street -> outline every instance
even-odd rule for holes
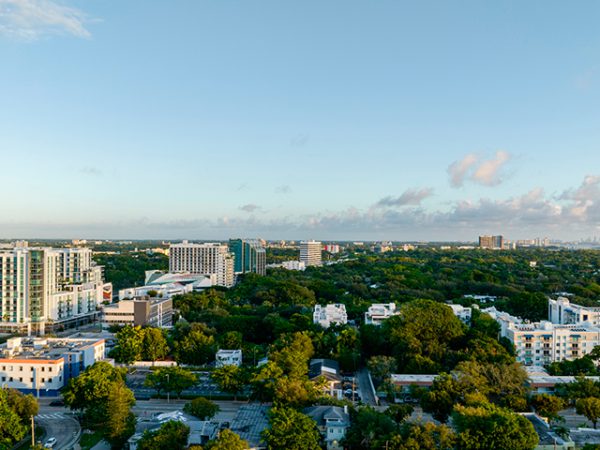
[[[80,426],[77,420],[63,412],[55,412],[40,412],[35,418],[36,423],[44,428],[46,432],[46,436],[43,442],[44,443],[51,437],[55,437],[57,441],[53,448],[63,450],[73,447],[78,442],[80,431]]]
[[[362,398],[362,402],[367,405],[375,406],[377,403],[374,395],[371,386],[368,375],[368,370],[365,368],[361,368],[356,374],[359,390],[361,394]]]

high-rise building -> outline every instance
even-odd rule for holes
[[[266,251],[261,241],[253,239],[231,239],[229,242],[229,247],[230,251],[234,256],[234,269],[235,273],[244,273],[251,272],[266,276]]]
[[[490,235],[479,236],[479,247],[487,249],[502,249],[504,246],[504,239],[502,235],[498,235],[494,236]]]
[[[305,263],[305,267],[314,266],[320,266],[322,263],[322,246],[321,242],[312,240],[310,241],[302,241],[300,244],[300,261]]]
[[[92,261],[92,250],[87,248],[63,248],[59,249],[31,247],[21,245],[0,251],[0,329],[12,332],[26,331],[43,334],[47,328],[52,330],[62,327],[95,319],[97,307],[103,300],[103,275],[101,266],[96,266]]]
[[[184,241],[179,244],[171,244],[169,251],[169,271],[173,273],[186,273],[212,275],[217,275],[216,284],[222,286],[229,287],[233,286],[235,280],[234,275],[234,256],[230,253],[227,245],[218,243],[211,243],[197,244]]]

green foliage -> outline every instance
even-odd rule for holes
[[[315,422],[309,417],[301,413],[294,409],[285,407],[273,407],[269,413],[269,418],[270,428],[263,431],[262,436],[266,443],[269,450],[320,450],[320,436]]]
[[[158,394],[162,392],[173,392],[180,396],[182,391],[195,385],[198,381],[196,375],[190,371],[181,367],[175,366],[173,367],[166,367],[157,369],[148,374],[144,383],[145,386],[156,389]]]
[[[175,356],[178,362],[193,365],[203,365],[213,361],[216,350],[216,345],[214,337],[206,334],[206,329],[198,324],[192,324],[191,328],[178,340],[175,343]]]
[[[401,306],[399,315],[392,317],[384,322],[382,326],[384,332],[389,338],[390,345],[401,367],[409,373],[436,373],[448,365],[448,356],[464,335],[465,330],[464,326],[448,306],[429,300],[415,300]]]
[[[169,353],[169,346],[167,342],[164,330],[153,327],[143,328],[142,355],[143,360],[148,361],[164,360]]]
[[[4,389],[6,396],[6,401],[8,405],[19,417],[24,424],[28,424],[31,416],[36,416],[39,410],[39,406],[38,402],[33,395],[29,394],[25,395],[15,389]]]
[[[169,352],[169,347],[163,330],[153,327],[143,328],[139,326],[128,326],[120,328],[116,335],[117,342],[115,348],[111,351],[111,355],[117,361],[128,365],[136,361],[153,361],[165,359]]]
[[[454,410],[453,417],[453,423],[457,433],[456,450],[532,450],[538,445],[538,436],[532,424],[524,417],[510,411],[491,404],[482,403],[476,406],[467,406],[457,405]]]
[[[194,416],[204,421],[209,420],[213,417],[220,411],[220,407],[215,403],[203,397],[198,397],[189,402],[184,407],[184,412]]]
[[[211,374],[211,380],[216,383],[221,391],[233,394],[235,400],[237,396],[243,389],[246,382],[246,375],[242,369],[234,365],[225,365],[214,370]]]
[[[385,443],[398,428],[396,423],[389,415],[379,412],[371,407],[363,407],[356,411],[351,413],[351,424],[346,433],[346,435],[342,442],[344,446],[354,450],[362,450],[384,448]]]
[[[401,428],[400,433],[392,436],[388,441],[386,446],[387,450],[450,450],[454,449],[456,437],[452,429],[445,425],[438,425],[428,422],[423,424],[407,422]]]
[[[589,420],[593,423],[594,428],[596,428],[598,419],[600,418],[600,398],[592,397],[585,398],[581,398],[576,401],[576,410],[577,414],[582,414]]]
[[[563,409],[567,406],[565,401],[561,398],[554,395],[544,394],[539,394],[531,397],[531,403],[533,407],[540,416],[548,418],[550,420],[554,420],[558,418],[558,412]]]
[[[220,431],[218,438],[214,440],[208,442],[204,449],[208,450],[247,450],[249,447],[248,442],[242,439],[234,432],[228,429],[223,429],[225,430]]]
[[[10,449],[13,445],[24,437],[27,429],[22,418],[19,415],[9,404],[7,391],[1,388],[0,393],[0,449]]]
[[[95,262],[104,267],[105,276],[106,280],[112,282],[115,292],[120,289],[143,285],[145,277],[145,271],[150,270],[168,270],[168,257],[162,254],[158,254],[148,255],[144,253],[103,254],[95,253],[93,257]]]
[[[600,382],[594,381],[588,378],[582,376],[576,377],[575,381],[571,383],[557,384],[555,387],[555,391],[558,396],[562,397],[574,402],[578,399],[592,397],[600,397]]]
[[[114,383],[113,387],[106,400],[106,421],[103,428],[105,438],[110,443],[112,448],[118,449],[122,448],[127,441],[135,432],[136,420],[135,415],[129,410],[135,403],[135,399],[133,393],[122,383]]]
[[[182,450],[186,447],[190,430],[189,427],[182,423],[177,421],[168,421],[157,430],[153,431],[145,431],[142,437],[137,444],[137,450]]]
[[[393,405],[389,406],[385,413],[386,414],[393,419],[396,423],[400,424],[406,419],[413,413],[414,409],[411,405],[405,404],[401,404],[399,405]]]
[[[590,356],[586,355],[586,356],[571,361],[567,360],[555,362],[551,363],[548,367],[548,373],[555,376],[575,376],[584,375],[591,376],[598,375],[596,364]]]

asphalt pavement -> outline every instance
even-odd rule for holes
[[[35,422],[46,430],[46,435],[44,445],[49,438],[54,437],[58,440],[53,448],[59,450],[67,450],[73,448],[78,441],[81,429],[79,423],[72,416],[59,412],[44,412],[39,413],[35,418]]]
[[[377,404],[369,379],[368,374],[368,370],[365,368],[363,368],[356,373],[359,390],[362,398],[362,402],[367,405],[375,406]]]

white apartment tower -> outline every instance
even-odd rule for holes
[[[320,266],[322,263],[322,246],[321,242],[312,240],[310,241],[302,241],[300,244],[300,261],[305,263],[305,267],[314,266]]]
[[[0,330],[12,332],[34,332],[44,334],[46,326],[52,329],[65,325],[93,319],[96,314],[97,305],[103,301],[103,286],[102,267],[94,265],[92,261],[92,251],[87,248],[68,248],[60,249],[29,247],[23,245],[8,249],[0,250]]]
[[[195,244],[184,241],[179,244],[171,244],[169,251],[169,271],[173,273],[186,273],[212,275],[216,275],[217,279],[216,284],[221,286],[230,287],[234,285],[234,258],[226,244],[213,243]]]

